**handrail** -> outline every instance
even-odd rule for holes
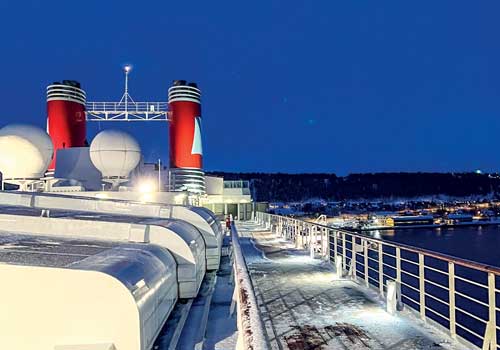
[[[254,291],[251,279],[249,274],[244,256],[242,252],[238,234],[234,223],[231,224],[231,233],[234,261],[233,270],[234,268],[235,294],[237,298],[238,340],[237,349],[254,350],[268,350],[269,348],[265,337],[265,333]]]
[[[323,257],[334,263],[340,275],[345,275],[369,288],[376,288],[383,297],[387,296],[389,282],[396,284],[398,304],[417,315],[423,320],[447,331],[452,338],[466,344],[468,348],[498,349],[496,329],[500,330],[496,315],[499,310],[495,302],[500,299],[500,290],[496,287],[500,274],[500,268],[408,245],[376,238],[343,229],[279,215],[257,212],[255,217],[256,221],[282,237],[295,241],[297,248],[304,248],[307,244],[314,258],[319,250]]]
[[[491,272],[500,275],[500,268],[486,264],[446,254],[433,251],[423,248],[412,246],[402,243],[396,243],[381,239],[367,236],[356,232],[340,228],[338,228],[294,218],[290,219],[296,220],[319,227],[330,229],[334,229],[339,232],[341,232],[360,238],[365,238],[369,237],[371,241],[380,242],[387,246],[405,248],[405,250],[417,253],[422,253],[431,257],[443,260],[451,261],[456,264],[486,272]],[[268,214],[272,216],[276,214]]]

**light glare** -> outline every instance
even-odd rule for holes
[[[145,182],[141,182],[138,187],[140,193],[150,193],[154,191],[155,189],[155,187],[151,181],[143,181]]]

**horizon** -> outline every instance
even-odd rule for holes
[[[487,175],[500,174],[500,172],[484,172],[476,170],[472,171],[452,171],[444,172],[422,171],[391,171],[369,172],[350,173],[344,174],[339,174],[332,172],[279,172],[281,171],[273,172],[251,171],[235,171],[207,170],[206,174],[219,173],[244,174],[259,174],[274,175],[278,174],[287,175],[334,175],[338,177],[345,177],[351,175],[357,175],[380,174],[453,174],[464,174]]]

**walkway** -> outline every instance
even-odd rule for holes
[[[233,350],[236,346],[237,336],[236,313],[230,316],[230,309],[234,288],[234,284],[231,280],[231,272],[232,266],[229,261],[229,257],[223,256],[221,263],[221,267],[217,274],[217,281],[211,304],[206,334],[206,339],[203,350]]]
[[[291,243],[275,238],[274,235],[253,223],[248,222],[237,225],[242,247],[249,269],[267,334],[272,349],[309,350],[346,349],[466,349],[456,344],[452,344],[445,335],[415,321],[390,315],[384,311],[383,306],[374,293],[349,280],[334,281],[333,268],[329,263],[309,258],[308,252],[297,250]]]

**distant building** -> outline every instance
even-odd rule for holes
[[[473,217],[471,214],[467,214],[455,213],[453,214],[449,214],[444,217],[444,223],[448,225],[452,225],[471,222],[473,221]]]
[[[396,227],[401,226],[407,226],[430,225],[434,225],[434,217],[430,215],[419,215],[417,216],[395,216],[386,218],[385,224],[388,226],[392,226]]]
[[[267,210],[267,203],[254,203],[251,194],[249,181],[238,180],[234,181],[225,181],[222,177],[210,176],[205,176],[206,190],[206,196],[200,199],[200,204],[213,212],[220,217],[231,215],[235,218],[243,220],[247,220],[251,219],[252,211],[258,210],[263,211]]]

